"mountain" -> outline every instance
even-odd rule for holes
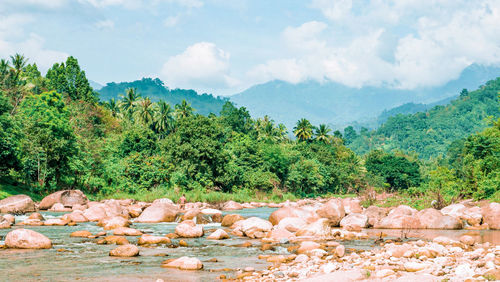
[[[99,83],[92,80],[89,80],[89,83],[92,88],[96,91],[97,91],[103,87],[103,85]]]
[[[199,113],[203,115],[207,115],[211,113],[218,114],[222,108],[227,99],[223,98],[215,97],[210,94],[198,94],[195,90],[175,89],[170,89],[164,86],[164,84],[160,79],[144,78],[143,79],[131,82],[125,82],[117,83],[113,82],[109,83],[98,91],[101,101],[107,101],[113,98],[120,99],[128,88],[136,88],[142,97],[148,97],[154,101],[163,100],[172,105],[178,104],[185,100]]]
[[[500,105],[498,96],[500,92],[500,77],[486,83],[477,90],[469,92],[461,91],[460,96],[445,106],[439,105],[425,111],[407,115],[399,114],[390,118],[377,129],[372,131],[364,131],[357,134],[350,134],[346,141],[349,147],[359,154],[364,154],[373,149],[383,149],[387,151],[400,150],[407,152],[415,152],[422,158],[428,158],[437,156],[446,152],[451,144],[455,141],[481,131],[488,126],[491,119],[495,120],[500,117]]]
[[[500,67],[476,65],[474,64],[463,70],[458,78],[438,87],[429,87],[410,90],[395,89],[387,87],[369,87],[355,88],[332,82],[319,83],[313,80],[295,84],[277,80],[254,86],[240,93],[234,95],[229,98],[238,106],[245,106],[254,117],[268,115],[277,122],[283,122],[289,130],[293,128],[298,119],[303,118],[309,119],[315,125],[322,123],[328,124],[335,129],[341,129],[354,122],[362,124],[376,124],[376,118],[385,111],[409,103],[433,103],[448,98],[457,96],[463,88],[472,89],[500,75]],[[423,110],[428,107],[421,107],[415,110]]]

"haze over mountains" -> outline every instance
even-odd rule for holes
[[[372,128],[376,128],[389,117],[400,113],[409,114],[426,110],[436,105],[442,105],[446,104],[459,94],[462,89],[475,89],[487,81],[500,76],[500,67],[492,66],[483,66],[474,64],[463,70],[458,78],[438,87],[430,87],[411,90],[403,90],[384,87],[369,87],[355,88],[332,82],[319,83],[313,80],[295,84],[277,80],[254,86],[240,93],[230,96],[229,100],[233,102],[239,107],[245,106],[254,118],[261,117],[267,115],[277,123],[284,123],[290,132],[299,118],[305,118],[315,125],[322,123],[329,124],[332,129],[341,129],[350,124]],[[226,99],[217,97],[208,94],[198,95],[194,90],[169,89],[158,79],[143,79],[132,82],[110,83],[98,90],[101,100],[106,101],[112,98],[118,98],[124,93],[126,88],[134,87],[144,96],[148,96],[154,101],[162,99],[173,105],[185,99],[201,114],[218,113]]]

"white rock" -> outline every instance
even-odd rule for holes
[[[395,274],[395,272],[393,270],[389,269],[383,269],[378,271],[377,270],[375,277],[378,278],[382,278]]]
[[[408,262],[404,264],[404,266],[405,270],[409,272],[416,272],[424,269],[428,266],[422,263],[410,262]]]
[[[328,263],[326,264],[321,267],[323,272],[327,274],[332,272],[338,269],[338,266],[336,264],[332,263]]]
[[[465,263],[460,265],[455,268],[455,274],[457,278],[465,278],[472,277],[475,273],[474,271],[469,264]]]

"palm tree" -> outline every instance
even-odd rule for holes
[[[294,128],[294,134],[298,139],[300,141],[306,141],[310,139],[312,137],[313,133],[313,127],[310,122],[306,119],[303,118],[299,120]]]
[[[137,109],[135,113],[137,117],[137,121],[141,122],[145,125],[149,125],[153,122],[154,114],[153,104],[148,96],[145,99],[139,100],[137,105]]]
[[[173,114],[174,112],[172,108],[169,104],[162,100],[160,100],[157,104],[158,109],[157,110],[155,115],[154,128],[155,129],[157,133],[161,133],[168,132],[173,129],[174,123],[174,119]]]
[[[177,118],[184,118],[192,115],[193,111],[193,109],[189,103],[188,104],[186,100],[182,100],[181,104],[176,104],[175,107],[175,114]]]
[[[114,98],[111,98],[107,103],[106,101],[104,105],[111,111],[113,117],[115,117],[119,114],[120,110],[118,104]]]
[[[315,140],[325,143],[325,144],[330,142],[330,137],[332,137],[328,134],[332,131],[331,130],[328,126],[329,125],[321,124],[320,124],[318,128],[315,129]]]
[[[18,53],[17,52],[14,56],[10,56],[12,67],[13,71],[14,71],[16,76],[16,80],[18,79],[21,72],[25,67],[28,61],[28,59],[24,57],[25,56]]]
[[[280,123],[276,129],[276,134],[278,138],[278,140],[285,140],[287,135],[288,131],[286,127],[283,123]]]
[[[124,113],[130,118],[132,117],[135,110],[135,107],[137,102],[140,97],[140,95],[135,88],[127,88],[124,97],[122,94],[122,100],[120,104],[120,106]]]

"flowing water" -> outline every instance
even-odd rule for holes
[[[224,274],[234,277],[234,270],[250,266],[258,270],[266,269],[269,264],[263,260],[258,259],[258,254],[288,254],[285,244],[273,251],[260,251],[260,241],[233,236],[229,239],[220,241],[213,241],[203,238],[185,239],[189,246],[176,248],[160,247],[148,248],[140,247],[140,256],[132,258],[122,258],[110,257],[107,253],[117,245],[96,245],[93,239],[77,238],[70,238],[70,233],[79,230],[87,230],[95,234],[103,229],[94,223],[81,223],[76,226],[53,226],[25,227],[41,233],[50,238],[53,243],[53,248],[46,250],[0,250],[0,281],[100,281],[156,281],[159,277],[165,281],[214,281],[219,275]],[[204,263],[204,269],[200,271],[183,271],[174,269],[160,268],[162,261],[171,258],[177,258],[182,256],[189,256],[198,258]],[[177,223],[165,223],[151,224],[135,223],[132,227],[147,233],[161,236],[173,232]],[[413,230],[408,233],[408,237],[431,238],[441,235],[457,238],[468,230]],[[258,208],[229,212],[241,214],[246,217],[256,216],[267,219],[275,209],[267,208]],[[489,241],[496,244],[500,243],[500,231],[481,231],[476,233],[482,241]],[[341,242],[348,248],[363,249],[374,248],[373,240]],[[383,232],[389,236],[400,237],[401,230],[379,230],[367,229],[368,233],[374,237]],[[208,234],[221,225],[216,223],[203,225]],[[60,217],[62,213],[41,212],[46,219]],[[236,246],[246,241],[254,242],[255,247],[245,248]],[[0,229],[0,241],[11,229]],[[126,237],[132,244],[136,243],[138,237]],[[16,216],[16,222],[22,222],[27,216]],[[212,258],[217,258],[218,262],[208,262]]]

